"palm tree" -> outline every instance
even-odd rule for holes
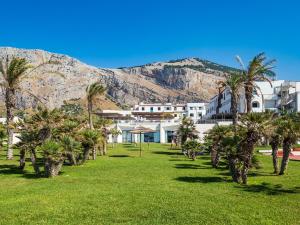
[[[77,165],[77,162],[78,156],[81,151],[81,147],[80,142],[78,142],[73,138],[72,137],[67,135],[63,135],[60,139],[60,144],[64,150],[67,158],[70,163],[70,165]]]
[[[197,133],[196,128],[192,119],[187,117],[184,117],[182,120],[177,132],[178,136],[180,137],[181,145],[184,145],[187,140],[190,139],[190,140],[198,138],[198,137]]]
[[[265,55],[265,53],[260,53],[252,59],[249,63],[248,67],[246,69],[240,57],[236,57],[241,66],[245,77],[244,85],[246,102],[246,112],[249,113],[252,111],[252,103],[253,91],[256,90],[260,90],[258,89],[260,88],[255,85],[255,81],[265,81],[269,82],[272,87],[272,84],[270,78],[275,76],[274,72],[272,70],[276,61],[274,60],[267,61],[267,59]]]
[[[245,130],[245,133],[242,140],[240,148],[240,155],[242,159],[243,164],[242,173],[242,180],[244,184],[247,184],[247,178],[248,172],[251,167],[252,159],[255,145],[264,135],[265,130],[269,129],[269,126],[271,126],[271,123],[273,114],[269,113],[270,112],[264,113],[255,113],[251,112],[253,113],[245,114],[241,119],[241,128]]]
[[[99,140],[98,139],[99,143],[102,146],[98,146],[100,151],[100,155],[106,155],[107,151],[107,146],[108,136],[110,132],[108,128],[111,124],[112,126],[113,121],[111,120],[100,117],[98,117],[95,122],[94,125],[96,130],[97,129],[99,131],[100,135]]]
[[[4,146],[3,145],[3,139],[6,137],[5,128],[1,122],[0,124],[0,147]]]
[[[210,152],[211,156],[211,162],[213,167],[216,168],[217,168],[220,160],[220,152],[222,149],[221,143],[223,138],[226,136],[229,131],[230,133],[230,127],[228,126],[215,125],[208,133],[207,136],[207,138],[211,139],[212,143],[211,144]]]
[[[238,118],[238,111],[237,107],[238,107],[239,94],[240,90],[243,85],[244,79],[245,78],[242,73],[234,72],[233,72],[223,81],[219,81],[218,84],[219,88],[228,88],[230,92],[231,96],[231,111],[233,122],[234,127],[236,126]]]
[[[99,140],[99,137],[100,135],[98,131],[89,129],[86,129],[81,132],[82,137],[82,141],[81,141],[83,148],[83,156],[81,164],[82,163],[89,159],[90,152],[92,149],[93,153],[93,159],[97,158],[96,157],[96,146]]]
[[[102,85],[100,82],[96,82],[90,85],[86,88],[87,100],[87,105],[88,103],[87,109],[88,107],[89,125],[90,129],[93,129],[93,122],[92,118],[93,102],[94,100],[97,95],[102,95],[105,91],[106,90]]]
[[[122,134],[122,133],[119,129],[115,128],[111,128],[109,131],[109,132],[112,136],[112,146],[114,149],[115,140],[118,136]]]
[[[65,155],[64,148],[57,142],[53,140],[47,140],[47,141],[42,144],[42,145],[38,147],[38,150],[41,151],[44,157],[44,162],[45,176],[48,177],[53,177],[58,175],[62,167],[63,163],[65,159]]]
[[[196,140],[188,140],[183,146],[183,150],[184,148],[186,152],[187,150],[187,153],[188,157],[194,161],[196,160],[197,153],[201,150],[202,145]]]
[[[278,174],[279,170],[278,165],[278,151],[279,147],[282,142],[281,137],[278,133],[274,133],[271,137],[270,143],[272,150],[272,163],[273,161],[274,174]]]
[[[279,175],[283,175],[285,172],[287,168],[289,159],[289,155],[291,152],[292,146],[297,143],[297,142],[300,137],[300,114],[298,113],[289,113],[291,114],[286,114],[282,116],[282,117],[278,123],[278,132],[281,137],[282,137],[283,149],[283,156],[280,170]]]
[[[224,158],[227,159],[228,163],[228,167],[231,175],[234,182],[239,183],[241,182],[241,161],[239,152],[240,148],[240,144],[243,136],[244,136],[244,129],[240,127],[237,130],[237,127],[232,126],[228,126],[228,132],[223,136],[220,145],[221,150],[222,148],[222,152],[224,152],[225,156]]]
[[[16,100],[15,97],[16,91],[21,91],[20,86],[21,81],[29,75],[33,73],[38,71],[38,69],[47,64],[57,64],[57,62],[52,60],[52,56],[49,61],[44,62],[36,66],[30,65],[26,59],[22,58],[14,57],[10,60],[7,55],[6,60],[0,61],[0,74],[2,78],[0,83],[0,87],[4,88],[5,95],[6,119],[6,124],[8,137],[7,152],[7,159],[13,159],[13,151],[12,147],[13,141],[13,121],[14,115],[13,110],[15,107]],[[28,91],[32,96],[35,96]]]
[[[4,89],[5,95],[6,117],[6,124],[8,137],[7,148],[7,159],[13,159],[13,151],[12,147],[13,141],[13,124],[12,126],[14,116],[13,113],[13,109],[15,106],[15,95],[16,91],[19,87],[18,86],[21,78],[31,67],[25,59],[17,58],[13,58],[9,63],[9,58],[7,56],[6,62],[0,61],[0,72],[2,76],[2,81],[0,84],[3,89]]]

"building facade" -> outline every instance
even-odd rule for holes
[[[111,126],[118,129],[121,134],[116,137],[109,136],[109,142],[121,143],[132,142],[139,142],[140,136],[136,134],[132,134],[131,131],[140,126],[156,131],[152,133],[141,134],[142,142],[171,143],[174,135],[178,128],[183,117],[190,117],[196,123],[205,116],[206,110],[206,103],[185,103],[187,104],[156,103],[150,104],[146,103],[141,103],[134,106],[131,111],[105,110],[97,114],[103,117],[114,120],[114,125]]]
[[[255,84],[258,87],[253,91],[252,106],[252,112],[263,112],[267,110],[277,111],[284,110],[292,111],[296,112],[300,112],[299,102],[300,92],[300,82],[293,82],[281,80],[275,80],[270,83],[262,81],[256,81]],[[228,88],[226,88],[217,95],[212,98],[207,107],[206,118],[210,118],[226,116],[231,114],[231,94]],[[239,99],[237,108],[239,113],[246,113],[246,103],[245,94],[242,88],[239,94]]]

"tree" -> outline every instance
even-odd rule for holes
[[[93,159],[97,158],[96,157],[96,146],[99,140],[99,136],[100,136],[99,132],[96,130],[86,129],[81,132],[82,137],[81,141],[83,148],[83,155],[82,162],[80,163],[84,163],[87,159],[88,161],[91,150],[93,151]]]
[[[289,160],[289,156],[291,152],[292,146],[297,143],[297,142],[300,137],[300,114],[298,113],[291,113],[287,114],[284,114],[277,124],[278,128],[278,134],[282,137],[283,149],[283,156],[280,169],[279,175],[283,175],[285,172],[287,168]]]
[[[212,167],[217,168],[220,160],[220,152],[222,151],[222,147],[221,144],[222,140],[230,130],[230,127],[228,126],[215,125],[207,134],[207,139],[208,137],[211,141],[211,145],[210,150]]]
[[[62,126],[64,118],[64,114],[60,111],[56,109],[51,111],[38,107],[37,111],[30,115],[25,115],[23,119],[18,122],[17,125],[20,135],[19,134],[20,142],[16,145],[20,151],[20,168],[24,170],[25,164],[26,153],[29,152],[32,164],[36,174],[40,174],[40,170],[37,164],[37,156],[36,149],[47,141],[53,139],[57,139],[60,135],[60,126]]]
[[[60,144],[64,150],[66,158],[69,160],[71,166],[72,165],[77,165],[78,161],[77,163],[79,157],[78,157],[81,152],[82,152],[81,147],[81,143],[77,141],[73,138],[72,137],[67,135],[63,135],[60,139]]]
[[[189,140],[187,141],[186,141],[184,145],[182,147],[183,150],[187,152],[188,158],[193,159],[191,160],[196,160],[196,157],[198,153],[199,151],[200,153],[202,145],[196,140]]]
[[[38,147],[38,150],[41,151],[44,157],[44,164],[45,176],[48,177],[53,177],[58,175],[62,167],[65,158],[65,154],[64,149],[59,143],[53,140],[47,140],[47,141],[42,144],[42,145]]]
[[[0,147],[4,146],[3,145],[3,141],[6,136],[5,129],[4,125],[1,123],[0,124]]]
[[[254,151],[254,148],[257,143],[264,134],[265,130],[269,129],[269,127],[271,124],[273,114],[269,112],[265,113],[255,113],[251,112],[253,113],[245,114],[241,119],[241,128],[245,130],[241,143],[239,147],[240,149],[238,150],[243,163],[242,174],[242,180],[244,184],[247,184],[248,173],[250,168],[251,168],[252,159]]]
[[[272,87],[272,84],[270,78],[275,76],[274,72],[272,70],[276,61],[275,60],[271,60],[267,61],[267,59],[265,55],[265,53],[260,53],[252,59],[249,63],[248,67],[246,69],[240,57],[236,57],[241,66],[243,71],[243,76],[245,77],[244,86],[246,102],[246,110],[249,114],[252,110],[252,103],[253,91],[256,90],[260,90],[258,89],[260,88],[255,85],[255,81],[265,81],[269,82]]]
[[[87,87],[86,90],[88,108],[89,124],[90,129],[93,129],[92,110],[93,112],[93,102],[96,96],[98,95],[102,95],[105,91],[106,90],[102,85],[100,82],[95,82]]]
[[[187,117],[184,117],[182,120],[177,132],[178,136],[180,136],[181,145],[184,145],[187,140],[190,139],[190,140],[198,138],[198,137],[197,133],[196,128],[192,119]]]
[[[116,138],[120,135],[122,134],[120,130],[116,128],[111,128],[109,131],[109,132],[112,136],[112,146],[114,149],[115,139]]]
[[[279,147],[282,142],[281,136],[277,133],[274,133],[271,137],[270,143],[272,150],[272,161],[275,175],[276,174],[280,173],[279,172],[278,163],[278,151]]]
[[[245,78],[242,73],[234,72],[233,72],[223,81],[219,81],[218,84],[219,88],[228,88],[230,92],[231,96],[231,112],[233,121],[233,125],[236,126],[237,125],[238,115],[238,108],[239,93],[241,88],[242,88]]]
[[[96,130],[98,130],[100,134],[99,139],[99,144],[101,145],[97,147],[99,147],[100,155],[106,155],[107,153],[107,148],[108,136],[110,132],[111,131],[107,128],[113,123],[112,120],[106,119],[101,117],[97,117],[97,118],[94,125]]]
[[[240,150],[240,145],[244,130],[243,128],[237,127],[240,129],[236,129],[236,127],[230,126],[228,126],[228,131],[223,137],[220,144],[220,148],[224,154],[224,158],[227,159],[228,165],[229,170],[231,175],[234,182],[239,183],[241,182],[241,173],[242,163],[239,150]]]
[[[14,115],[13,110],[15,107],[16,101],[15,96],[17,91],[21,92],[20,85],[21,81],[28,76],[34,72],[37,72],[39,68],[47,64],[54,64],[52,63],[58,64],[50,58],[50,60],[42,63],[36,66],[31,66],[25,58],[21,58],[13,57],[11,60],[7,55],[6,60],[0,61],[0,85],[4,90],[5,96],[6,118],[6,124],[8,137],[7,152],[7,159],[13,159],[13,151],[12,147],[13,141],[13,123]]]

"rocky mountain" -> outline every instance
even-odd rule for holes
[[[13,56],[26,58],[32,65],[37,65],[50,60],[57,63],[44,65],[23,80],[21,86],[23,91],[18,92],[17,99],[17,106],[20,108],[28,108],[36,105],[38,100],[31,95],[30,92],[49,107],[52,108],[61,106],[66,101],[82,101],[84,98],[87,85],[99,80],[102,81],[107,88],[107,95],[98,100],[98,108],[116,108],[122,106],[130,106],[141,101],[148,102],[171,102],[204,101],[208,100],[217,92],[216,85],[217,80],[224,79],[225,74],[235,69],[196,58],[190,58],[166,62],[160,62],[139,66],[126,68],[110,69],[97,68],[83,63],[69,56],[47,52],[42,50],[30,50],[5,47],[0,49],[0,60]],[[0,96],[0,102],[3,102],[3,93]]]

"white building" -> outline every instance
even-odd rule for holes
[[[267,110],[277,111],[281,109],[287,109],[291,111],[295,111],[300,112],[299,102],[300,98],[300,82],[292,82],[281,80],[272,81],[272,86],[269,82],[259,81],[254,82],[258,88],[254,91],[252,101],[252,112],[263,112]],[[228,87],[221,92],[217,95],[212,98],[208,105],[206,114],[206,118],[219,117],[225,116],[231,114],[231,95]],[[243,88],[240,93],[240,97],[238,103],[238,113],[246,113],[246,101],[245,96]]]
[[[164,104],[160,103],[156,103],[150,104],[146,103],[142,103],[135,105],[132,111],[133,115],[138,115],[142,117],[144,115],[142,114],[147,114],[152,113],[153,115],[156,113],[162,113],[171,115],[176,119],[180,120],[185,116],[189,117],[195,121],[193,122],[196,122],[204,116],[206,112],[206,103],[194,103],[178,104],[166,103]]]
[[[97,114],[104,117],[109,118],[115,121],[114,127],[118,129],[123,134],[116,137],[109,136],[109,142],[123,143],[130,142],[139,142],[139,135],[133,134],[129,132],[139,126],[142,126],[154,130],[155,132],[142,135],[142,142],[170,143],[172,140],[174,134],[177,130],[183,117],[189,117],[193,119],[196,124],[206,113],[206,103],[189,103],[185,104],[157,103],[150,104],[146,103],[141,103],[134,106],[131,111],[113,110],[103,110],[102,112]]]

